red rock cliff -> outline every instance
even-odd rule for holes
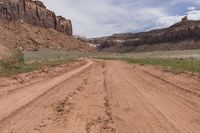
[[[34,0],[0,0],[0,19],[10,20],[19,21],[46,28],[51,28],[64,33],[68,35],[72,35],[72,25],[70,20],[65,19],[65,18],[60,16],[56,16],[55,13],[47,9],[45,5],[40,1]]]

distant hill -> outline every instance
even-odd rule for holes
[[[168,28],[154,30],[146,32],[136,33],[129,33],[115,34],[111,36],[99,38],[95,38],[89,40],[92,43],[98,44],[99,50],[104,51],[119,52],[144,51],[165,50],[176,50],[191,49],[195,49],[200,48],[200,21],[198,21],[188,20],[187,17],[184,17],[181,22],[177,23],[173,25]]]

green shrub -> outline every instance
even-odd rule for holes
[[[24,53],[19,49],[16,50],[12,52],[12,56],[15,60],[17,63],[24,63]]]
[[[3,60],[1,65],[3,66],[1,67],[7,68],[16,67],[18,64],[23,63],[24,63],[24,56],[23,52],[19,49],[15,50],[14,50],[8,53],[7,57],[3,58],[5,59]]]

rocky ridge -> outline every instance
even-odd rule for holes
[[[136,33],[129,33],[115,34],[111,36],[99,38],[95,38],[91,39],[90,40],[91,43],[99,44],[99,48],[102,50],[109,49],[115,50],[118,49],[118,50],[122,49],[126,51],[142,51],[163,50],[168,50],[187,49],[191,49],[200,48],[200,38],[199,40],[200,34],[200,21],[196,21],[190,20],[189,21],[187,17],[184,17],[181,22],[177,23],[173,25],[168,28],[154,30],[146,32]]]
[[[22,23],[27,23],[36,26],[47,28],[51,28],[63,33],[67,35],[72,35],[72,25],[70,20],[68,20],[61,16],[56,16],[54,12],[47,9],[45,5],[40,1],[34,0],[0,0],[0,19],[12,21],[10,20],[19,21]]]

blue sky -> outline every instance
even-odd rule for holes
[[[181,18],[187,15],[189,19],[200,20],[200,4],[200,0],[57,0],[59,1],[51,0],[42,0],[48,8],[54,11],[57,15],[61,15],[67,18],[72,20],[74,34],[89,37],[97,37],[111,35],[115,33],[132,32],[144,31],[152,29],[159,28],[167,27],[181,20]]]

